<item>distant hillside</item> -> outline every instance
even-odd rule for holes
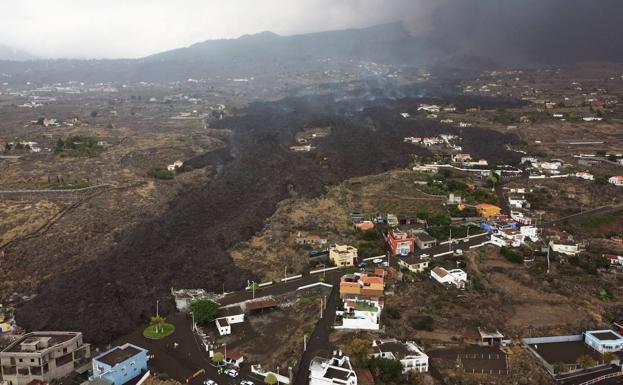
[[[588,61],[610,61],[623,62],[623,39],[619,39],[623,0],[462,0],[436,0],[439,4],[424,22],[429,26],[426,33],[413,36],[401,22],[365,28],[323,32],[291,36],[281,36],[268,32],[233,39],[208,41],[134,60],[50,60],[24,63],[0,62],[0,71],[11,74],[14,79],[44,82],[79,80],[88,82],[107,81],[169,81],[220,76],[225,77],[272,77],[314,70],[322,71],[335,68],[357,71],[362,60],[388,64],[427,66],[434,69],[454,67],[480,70],[505,67],[523,67],[569,64]]]
[[[34,60],[39,59],[33,55],[26,52],[15,49],[4,45],[0,45],[0,60],[13,61],[19,61]]]

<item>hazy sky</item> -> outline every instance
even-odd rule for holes
[[[214,38],[233,38],[245,34],[268,30],[281,34],[289,34],[364,26],[410,18],[416,18],[419,11],[424,12],[426,0],[0,0],[0,44],[27,51],[41,57],[107,58],[138,57]]]

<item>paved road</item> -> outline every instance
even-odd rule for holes
[[[299,287],[320,282],[318,281],[321,274],[305,275],[301,278],[284,283],[278,283],[256,290],[255,294],[255,298],[273,295],[277,296],[295,291]],[[241,290],[227,295],[217,302],[223,306],[231,305],[242,302],[253,298],[253,293],[250,291]],[[326,283],[331,284],[334,282],[339,282],[339,277],[345,274],[357,271],[356,267],[348,269],[341,269],[329,271],[326,272]]]
[[[466,240],[461,239],[453,240],[451,245],[447,244],[443,244],[432,248],[423,250],[419,250],[414,253],[415,256],[419,257],[426,254],[431,257],[435,255],[451,251],[461,250],[464,252],[468,250],[470,246],[478,245],[491,239],[488,234],[483,233],[473,238]]]
[[[311,360],[317,356],[328,356],[330,326],[333,325],[339,294],[339,275],[334,275],[330,277],[327,275],[327,282],[333,284],[334,286],[327,302],[327,306],[322,318],[318,323],[313,333],[309,338],[306,351],[304,352],[298,367],[293,384],[296,385],[307,385],[309,381],[308,378],[308,371]]]
[[[210,357],[191,330],[191,321],[184,313],[177,313],[168,317],[166,321],[175,325],[176,329],[174,334],[161,340],[150,340],[143,337],[141,327],[131,334],[118,340],[114,343],[118,345],[129,342],[145,348],[154,356],[149,362],[149,368],[154,372],[165,373],[175,380],[185,383],[185,379],[200,369],[204,369],[205,373],[190,381],[190,385],[201,385],[205,379],[213,379],[220,385],[238,384],[243,379],[250,379],[257,384],[263,383],[250,374],[250,365],[243,365],[240,370],[240,375],[235,380],[223,374],[218,374],[217,369],[212,366]]]

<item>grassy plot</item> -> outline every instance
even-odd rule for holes
[[[161,324],[157,324],[151,325],[146,328],[143,333],[144,337],[151,339],[160,339],[164,338],[173,334],[175,330],[175,326],[171,324],[167,323],[163,323]]]

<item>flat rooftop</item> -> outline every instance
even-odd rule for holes
[[[95,358],[98,361],[108,365],[113,366],[120,363],[143,351],[131,345],[125,345],[123,346],[114,348],[107,352]]]
[[[571,341],[567,342],[560,342],[548,343],[530,344],[529,346],[551,365],[558,363],[562,363],[570,365],[575,364],[578,357],[584,355],[588,355],[592,357],[597,361],[601,361],[601,357],[598,352],[591,348],[582,341]]]
[[[594,337],[602,341],[616,340],[620,340],[622,336],[620,336],[615,333],[611,331],[605,331],[601,332],[587,332],[587,334],[589,334]]]
[[[24,335],[6,348],[1,352],[20,353],[36,353],[66,342],[79,335],[79,332],[33,332]],[[35,344],[39,341],[47,340],[47,348],[39,348],[34,351],[22,351],[22,344],[28,345]]]

